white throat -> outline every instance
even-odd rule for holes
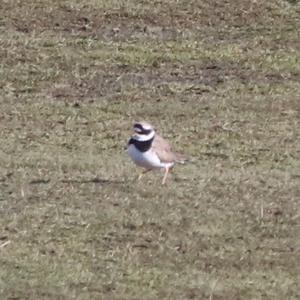
[[[132,136],[133,139],[139,141],[148,141],[152,139],[155,135],[155,131],[154,130],[152,131],[148,134],[147,135],[143,134],[139,134],[137,133]]]

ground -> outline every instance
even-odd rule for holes
[[[300,299],[300,293],[300,70],[300,7],[298,1],[224,0],[209,1],[89,0],[44,1],[26,0],[14,1],[2,0],[0,7],[0,129],[0,299],[257,299]],[[175,166],[166,186],[161,186],[162,172],[146,174],[140,183],[135,180],[140,170],[131,163],[124,150],[130,134],[132,121],[144,119],[152,123],[160,134],[169,139],[174,149],[191,158],[187,164]]]

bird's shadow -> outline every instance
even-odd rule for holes
[[[97,177],[93,178],[82,178],[76,179],[78,178],[61,179],[56,181],[57,182],[71,184],[88,184],[90,183],[102,185],[108,185],[115,184],[119,185],[124,184],[124,181],[118,180],[114,180],[104,179]],[[32,180],[28,183],[31,185],[35,185],[48,184],[51,182],[51,179],[38,179],[34,180]]]

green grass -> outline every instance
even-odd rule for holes
[[[0,299],[271,299],[299,299],[300,215],[299,206],[300,134],[299,3],[290,1],[252,2],[242,0],[233,3],[198,1],[26,1],[15,4],[4,0],[0,8],[0,129]],[[162,135],[169,139],[176,150],[190,157],[190,163],[175,167],[165,187],[161,185],[162,174],[158,172],[147,174],[139,184],[135,181],[139,170],[131,163],[124,149],[131,131],[132,122],[138,119],[150,120]]]

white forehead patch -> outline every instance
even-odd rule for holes
[[[137,133],[141,133],[142,131],[142,129],[137,127],[134,127],[134,131]]]

